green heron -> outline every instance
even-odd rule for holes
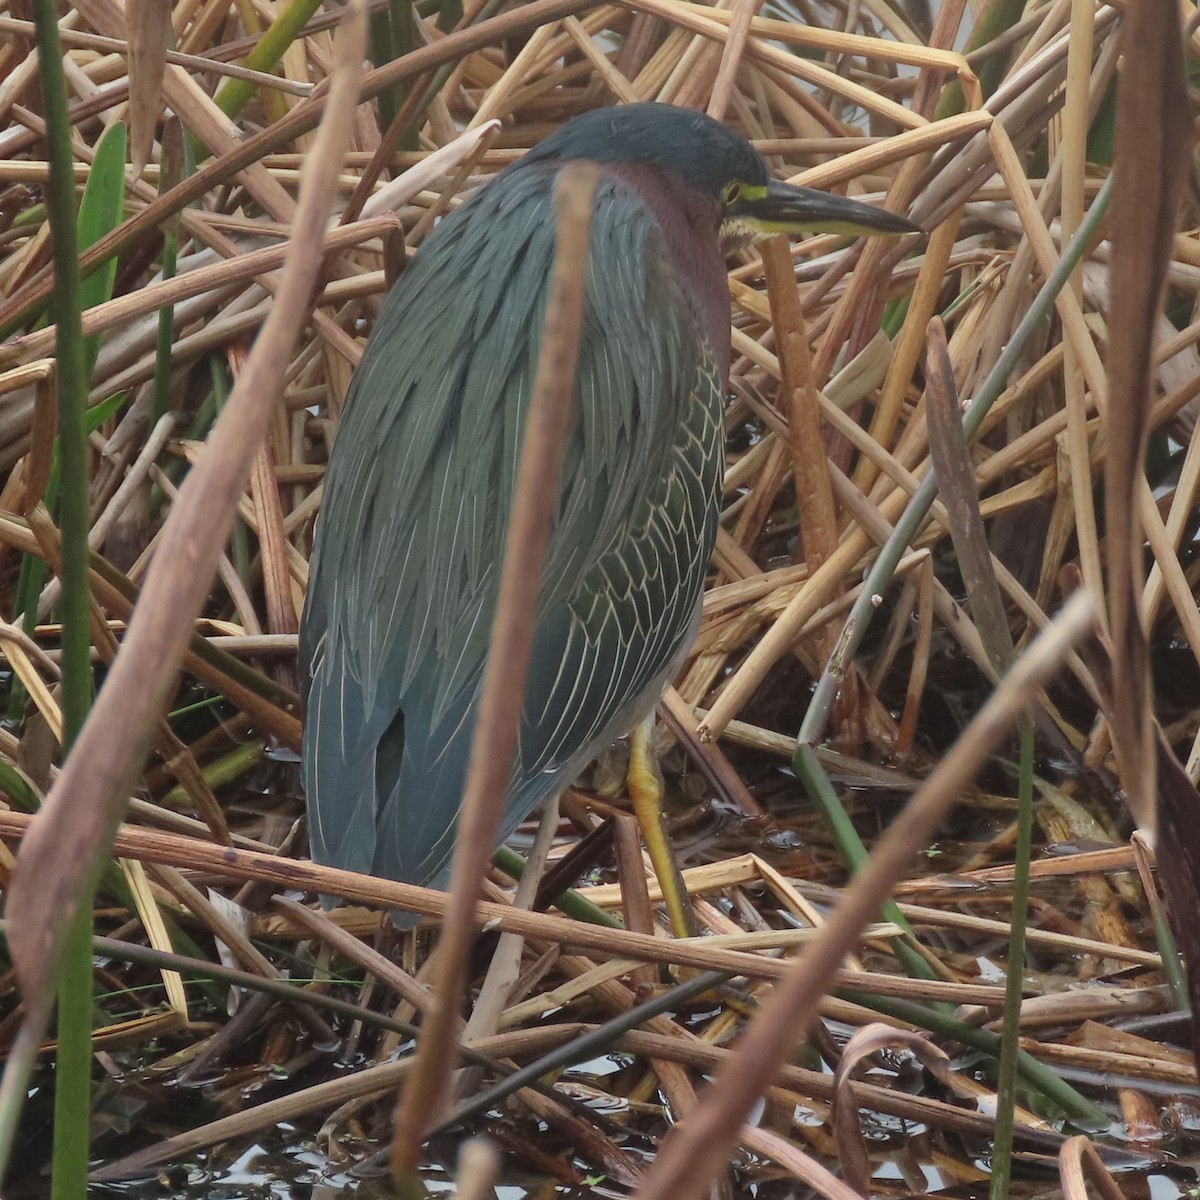
[[[776,182],[749,141],[702,114],[657,103],[591,111],[568,122],[439,223],[387,297],[352,383],[330,458],[301,636],[307,688],[303,767],[312,857],[322,863],[437,888],[446,884],[494,606],[526,406],[538,357],[556,236],[552,192],[563,164],[584,158],[598,164],[572,422],[540,593],[532,660],[501,827],[504,838],[545,799],[572,782],[600,749],[641,724],[634,762],[645,769],[645,722],[693,640],[717,526],[723,474],[723,413],[730,358],[730,315],[724,254],[758,235],[804,231],[913,233],[906,219],[857,202]],[[655,789],[644,769],[631,772],[636,799]],[[661,879],[664,843],[652,834]]]

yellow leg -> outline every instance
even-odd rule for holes
[[[662,811],[663,781],[652,746],[654,717],[653,712],[633,730],[630,740],[630,758],[627,780],[634,813],[639,825],[644,843],[661,888],[673,932],[676,937],[694,936],[697,932],[695,917],[689,903],[684,885],[667,836]]]

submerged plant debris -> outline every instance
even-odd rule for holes
[[[1121,8],[1087,2],[971,7],[960,0],[702,4],[671,0],[562,5],[550,21],[504,25],[480,48],[473,26],[538,6],[427,0],[371,8],[375,67],[424,45],[463,46],[439,68],[385,87],[359,107],[319,292],[188,657],[95,901],[93,1194],[100,1197],[384,1196],[394,1107],[429,991],[437,907],[409,937],[383,919],[393,897],[362,879],[354,903],[322,910],[318,881],[289,867],[306,855],[299,773],[296,638],[327,457],[351,375],[389,284],[444,214],[576,112],[647,99],[709,110],[751,137],[778,177],[867,199],[913,218],[930,236],[856,241],[828,233],[791,243],[799,306],[766,285],[762,248],[729,260],[733,345],[723,517],[695,647],[659,711],[669,826],[699,929],[681,964],[650,868],[628,842],[623,747],[604,755],[563,798],[548,870],[570,858],[579,895],[625,929],[593,924],[582,947],[559,917],[529,915],[517,979],[491,1019],[471,1023],[483,1060],[464,1066],[456,1110],[428,1143],[424,1179],[431,1193],[452,1191],[460,1144],[482,1133],[501,1151],[500,1197],[627,1195],[847,884],[852,868],[796,772],[796,736],[864,574],[930,463],[928,322],[943,320],[954,401],[976,396],[1111,171]],[[163,82],[129,81],[129,27],[145,6],[75,0],[62,20],[84,249],[252,136],[263,151],[121,247],[113,269],[89,275],[93,647],[101,684],[171,507],[269,309],[312,126],[286,123],[327,84],[338,4],[179,2]],[[812,1035],[779,1067],[718,1190],[768,1200],[823,1191],[798,1164],[799,1151],[878,1196],[986,1196],[994,1131],[997,1041],[1009,955],[1019,750],[1015,733],[991,758],[829,988]],[[1117,776],[1095,655],[1073,656],[1038,704],[1033,866],[1025,962],[1012,1196],[1049,1198],[1070,1190],[1071,1136],[1086,1133],[1123,1195],[1164,1200],[1196,1192],[1200,1101],[1183,977],[1165,925],[1152,849],[1136,838]],[[819,761],[868,849],[956,741],[994,686],[971,562],[990,557],[1017,654],[1104,561],[1105,364],[1113,230],[1102,224],[1077,273],[1028,342],[968,454],[987,544],[964,556],[951,540],[948,492],[913,537],[831,713]],[[25,3],[0,5],[0,704],[0,886],[59,761],[54,317],[37,62]],[[1173,239],[1149,405],[1144,593],[1157,719],[1194,785],[1200,770],[1200,635],[1197,483],[1200,479],[1200,238],[1191,194]],[[4,1196],[47,1196],[55,1072],[49,1046],[34,1073]],[[726,975],[501,1097],[484,1095],[498,1081],[706,970]],[[814,530],[795,486],[828,458],[835,527]],[[24,1008],[4,949],[0,1052],[12,1045]],[[475,997],[498,939],[481,935],[470,966]],[[624,929],[660,935],[661,953],[630,957]],[[497,868],[484,898],[509,905],[514,880]],[[106,131],[132,119],[130,167]],[[832,558],[840,573],[817,601],[815,564]],[[805,403],[815,403],[823,438],[800,438]],[[1193,78],[1200,48],[1192,21],[1183,44]],[[533,823],[511,845],[528,851]]]

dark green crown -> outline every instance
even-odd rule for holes
[[[627,163],[657,166],[676,174],[689,185],[718,196],[730,182],[753,185],[766,185],[770,176],[766,164],[746,139],[701,112],[665,104],[642,103],[595,110],[575,117],[525,155],[521,164],[588,159],[602,163]]]

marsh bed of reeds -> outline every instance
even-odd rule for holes
[[[1184,974],[1169,930],[1141,786],[1146,761],[1124,749],[1127,713],[1152,713],[1184,773],[1200,773],[1199,481],[1200,271],[1195,164],[1183,139],[1160,153],[1187,159],[1182,203],[1144,217],[1164,253],[1165,303],[1146,317],[1154,351],[1134,433],[1117,426],[1121,249],[1105,183],[1113,176],[1119,78],[1154,78],[1153,51],[1133,61],[1125,5],[898,0],[373,2],[360,101],[348,117],[312,310],[284,356],[233,525],[95,893],[89,1195],[139,1197],[385,1196],[396,1099],[433,997],[430,964],[446,905],[434,895],[308,865],[300,784],[297,637],[325,465],[349,381],[386,290],[442,215],[576,112],[647,99],[709,110],[750,136],[781,178],[886,204],[928,231],[894,240],[815,236],[783,246],[742,250],[728,265],[733,333],[724,511],[696,645],[659,711],[670,829],[701,937],[673,940],[630,820],[619,745],[564,794],[545,871],[584,903],[516,912],[510,875],[493,871],[468,969],[469,1045],[450,1107],[424,1142],[422,1174],[430,1190],[472,1194],[456,1155],[478,1133],[500,1150],[498,1196],[636,1192],[666,1133],[704,1103],[707,1081],[737,1061],[740,1035],[830,920],[867,852],[963,744],[1008,665],[1061,638],[943,804],[935,835],[897,870],[888,907],[851,938],[803,1036],[783,1055],[714,1185],[720,1196],[985,1196],[991,1184],[1004,987],[1015,968],[1022,983],[1007,1195],[1170,1198],[1195,1191],[1200,1105]],[[83,309],[90,655],[97,688],[105,682],[172,514],[280,293],[283,258],[338,57],[339,3],[177,0],[170,30],[154,2],[78,0],[57,6],[74,170]],[[65,703],[62,557],[70,462],[61,450],[46,113],[30,1],[0,6],[0,879],[7,902],[17,854],[77,729]],[[1127,482],[1149,670],[1052,619],[1073,593],[1114,606],[1112,449],[1132,441],[1144,462]],[[48,1196],[56,1072],[52,1023],[32,1068],[3,1195]],[[940,486],[879,589],[866,576],[933,463]],[[471,1013],[502,929],[524,935],[514,979],[491,1013]],[[5,943],[0,984],[0,1050],[8,1053],[30,1013]],[[1023,963],[1011,958],[1015,887],[1021,908],[1022,790],[1033,832]],[[816,685],[866,601],[873,618],[831,692]],[[398,903],[426,914],[414,936],[397,934],[383,918]],[[1194,18],[1177,36],[1189,80],[1200,49]],[[1047,284],[1073,243],[1077,266],[1061,287]],[[496,1086],[531,1063],[542,1066],[509,1092]],[[986,392],[968,440],[959,419]],[[1128,172],[1154,174],[1126,143]],[[529,851],[536,819],[511,844]]]

